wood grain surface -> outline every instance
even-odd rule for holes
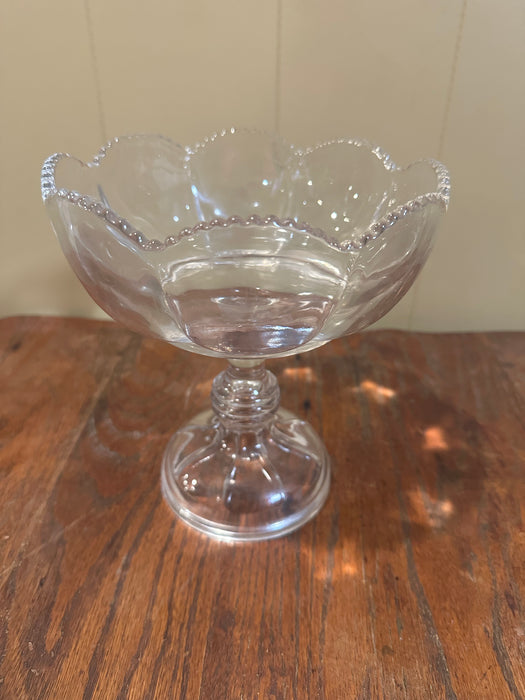
[[[56,318],[19,318],[0,321],[0,697],[9,700],[48,698],[55,700],[182,698],[190,700],[456,698],[498,700],[525,698],[525,533],[524,524],[525,428],[525,334],[428,335],[381,331],[342,339],[311,353],[267,363],[280,381],[283,406],[308,419],[323,437],[333,459],[333,483],[327,504],[315,520],[291,536],[264,543],[230,545],[214,542],[182,525],[162,501],[159,485],[159,461],[170,434],[207,404],[212,378],[224,365],[127,332],[110,323]]]

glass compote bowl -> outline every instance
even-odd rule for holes
[[[167,502],[183,520],[204,533],[226,540],[259,540],[283,535],[301,526],[319,511],[329,491],[329,457],[321,440],[306,422],[279,407],[279,389],[275,376],[264,368],[263,360],[312,350],[337,337],[363,329],[386,313],[407,291],[427,258],[436,226],[449,201],[448,171],[435,160],[422,160],[400,169],[384,151],[360,140],[342,139],[300,150],[276,136],[255,131],[230,129],[219,133],[188,148],[156,135],[115,138],[88,164],[61,152],[50,157],[42,168],[42,194],[65,256],[91,296],[110,316],[131,329],[194,352],[227,359],[230,365],[212,382],[211,409],[197,416],[173,435],[165,451],[162,467],[162,489]]]

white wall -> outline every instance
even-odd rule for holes
[[[4,255],[0,256],[0,315],[46,313],[89,316],[101,315],[68,268],[50,229],[39,195],[39,169],[46,156],[60,149],[88,159],[109,136],[140,132],[161,132],[185,144],[228,125],[255,126],[278,131],[294,142],[303,144],[338,136],[362,136],[383,146],[401,164],[426,155],[439,158],[452,170],[453,200],[432,256],[411,293],[382,321],[380,325],[429,330],[494,329],[525,329],[525,217],[523,212],[525,185],[525,4],[520,0],[396,0],[147,0],[4,0],[0,5],[0,233]]]

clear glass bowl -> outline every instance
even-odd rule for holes
[[[428,256],[437,222],[448,206],[450,187],[447,169],[435,160],[422,160],[400,169],[384,151],[360,140],[342,139],[300,150],[276,136],[252,130],[229,129],[188,148],[162,137],[150,135],[115,138],[88,164],[66,154],[54,154],[43,164],[42,195],[66,258],[94,300],[116,320],[132,329],[197,353],[227,358],[230,364],[213,382],[211,410],[197,417],[174,435],[165,452],[162,469],[162,488],[167,502],[187,523],[215,537],[232,540],[264,539],[291,532],[316,514],[329,492],[329,460],[322,442],[307,423],[279,408],[279,391],[275,377],[263,367],[263,360],[313,349],[339,336],[363,329],[384,315],[408,290]]]

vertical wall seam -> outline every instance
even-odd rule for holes
[[[442,161],[445,141],[448,129],[450,111],[453,93],[456,81],[456,77],[464,29],[467,6],[467,0],[463,0],[460,15],[454,48],[452,56],[451,69],[447,89],[443,111],[443,116],[438,141],[437,153],[436,157]],[[409,307],[407,325],[409,330],[413,330],[414,317],[416,301],[417,296],[418,298],[421,276],[415,281]]]
[[[84,7],[88,36],[89,47],[92,71],[95,84],[95,92],[98,112],[99,126],[101,134],[101,142],[106,143],[108,140],[106,121],[103,107],[100,74],[95,43],[95,37],[90,8],[89,4],[91,0],[84,0]]]
[[[276,134],[280,134],[281,122],[281,79],[282,57],[282,0],[277,0],[276,36],[276,50],[275,73],[275,99],[274,103],[275,107],[274,116],[274,130]]]
[[[444,144],[448,128],[451,102],[456,80],[457,69],[463,36],[467,4],[467,0],[463,0],[456,40],[453,54],[450,77],[446,96],[442,122],[439,138],[437,157],[441,159],[443,155]]]

